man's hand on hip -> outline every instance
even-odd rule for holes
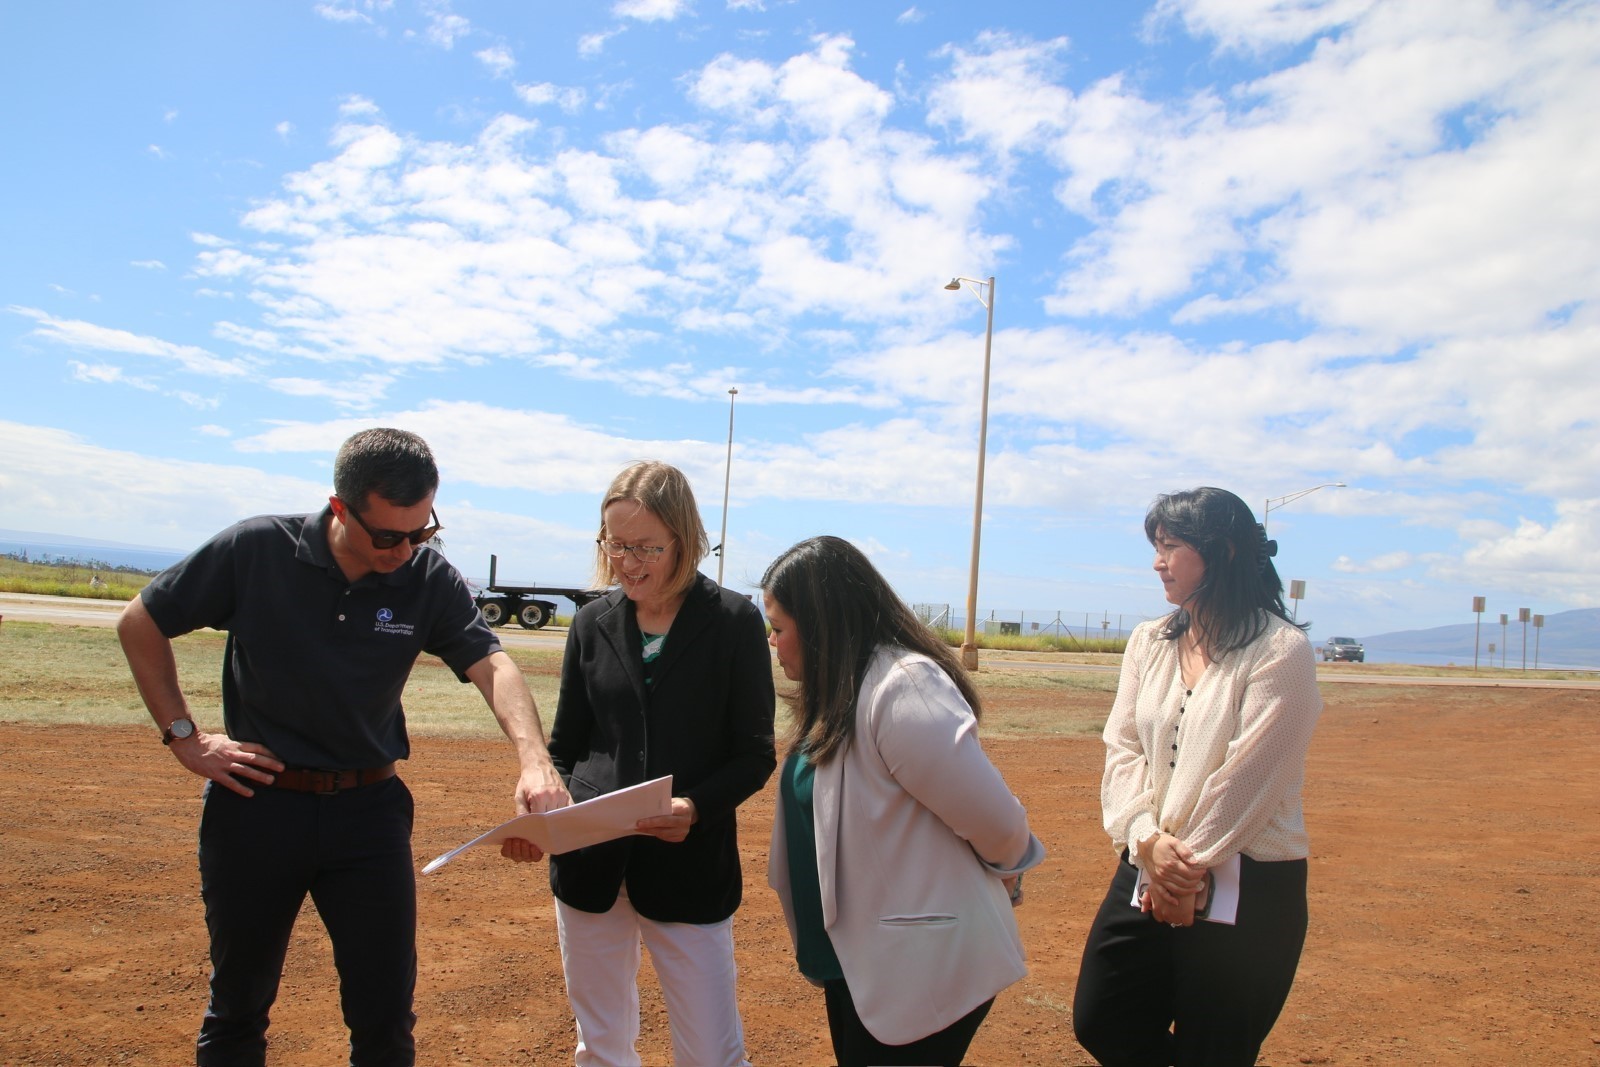
[[[270,786],[276,773],[283,770],[285,765],[268,749],[261,744],[236,742],[225,734],[209,734],[197,731],[192,737],[171,742],[169,749],[187,769],[198,776],[212,780],[243,796],[253,796],[254,792],[241,779]]]

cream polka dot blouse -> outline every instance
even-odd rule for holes
[[[1202,866],[1214,867],[1238,852],[1261,862],[1306,858],[1309,852],[1301,805],[1304,759],[1323,704],[1315,679],[1315,660],[1307,637],[1295,626],[1274,616],[1258,639],[1208,666],[1191,692],[1183,686],[1177,642],[1160,639],[1162,620],[1140,624],[1131,635],[1124,657],[1116,700],[1103,733],[1108,755],[1102,783],[1103,821],[1116,852],[1161,830],[1187,843]]]

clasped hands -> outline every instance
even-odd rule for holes
[[[1157,920],[1176,926],[1191,926],[1195,920],[1199,893],[1206,883],[1207,869],[1194,862],[1193,853],[1183,841],[1165,832],[1139,842],[1140,867],[1149,875],[1150,882],[1140,899],[1141,909]]]

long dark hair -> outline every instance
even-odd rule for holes
[[[1290,621],[1283,602],[1283,583],[1272,561],[1277,549],[1244,501],[1231,492],[1212,486],[1158,496],[1145,517],[1145,533],[1154,546],[1160,533],[1189,545],[1201,556],[1205,574],[1192,596],[1167,616],[1161,636],[1172,641],[1196,624],[1206,652],[1213,660],[1250,643],[1266,629],[1268,614]]]
[[[798,693],[787,697],[795,714],[786,744],[805,752],[814,764],[821,764],[848,745],[852,736],[860,685],[876,648],[892,644],[928,656],[952,679],[976,716],[981,714],[979,697],[954,651],[909,609],[860,550],[839,537],[821,536],[802,541],[781,554],[768,568],[760,583],[765,593],[792,619],[800,641],[803,659]]]

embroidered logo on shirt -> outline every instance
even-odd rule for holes
[[[411,624],[393,622],[394,614],[392,610],[385,607],[378,610],[376,614],[376,620],[373,632],[409,636],[414,633],[415,626]]]

